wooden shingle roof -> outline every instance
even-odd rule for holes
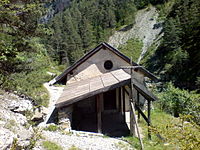
[[[95,95],[101,93],[120,87],[126,85],[130,83],[130,75],[123,70],[122,69],[118,69],[118,70],[111,71],[111,72],[100,75],[89,79],[79,81],[72,83],[68,83],[65,88],[62,94],[56,103],[56,107],[58,107],[72,104],[73,103],[81,100]]]

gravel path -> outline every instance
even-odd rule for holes
[[[47,110],[48,108],[48,114],[44,122],[43,122],[45,125],[48,120],[50,116],[54,110],[55,108],[55,104],[57,100],[60,96],[64,88],[65,87],[56,87],[52,85],[49,84],[51,83],[44,83],[44,85],[43,83],[44,87],[48,90],[50,99],[49,100],[49,104]]]
[[[84,134],[86,135],[74,134],[70,135],[62,134],[58,132],[43,131],[42,134],[42,135],[45,139],[46,140],[54,142],[60,145],[64,150],[68,150],[70,148],[74,146],[82,150],[126,150],[133,150],[133,148],[127,143],[123,141],[118,139],[100,136],[90,135]]]

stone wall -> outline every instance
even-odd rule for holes
[[[73,105],[69,105],[71,106],[63,107],[58,109],[58,122],[61,127],[62,128],[66,130],[69,130],[70,132],[71,128],[72,116],[73,109]]]

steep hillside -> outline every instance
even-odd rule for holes
[[[164,82],[168,81],[172,81],[175,85],[181,88],[192,90],[199,90],[200,80],[200,68],[199,70],[200,62],[199,40],[200,36],[200,26],[199,22],[200,18],[200,0],[190,0],[186,1],[182,0],[177,0],[175,1],[169,1],[169,4],[164,6],[162,9],[169,10],[165,15],[163,30],[164,35],[161,42],[160,46],[152,52],[145,64],[148,69],[156,73],[161,76],[161,78]],[[170,2],[173,4],[171,8],[169,6]]]
[[[148,48],[149,48],[160,33],[161,33],[162,27],[161,23],[157,21],[159,14],[155,7],[152,6],[150,7],[140,10],[136,13],[135,20],[131,21],[133,22],[133,27],[130,28],[132,29],[126,29],[129,27],[122,28],[121,30],[117,31],[110,37],[109,38],[108,43],[117,48],[121,45],[125,44],[128,40],[133,38],[141,40],[143,42],[143,46],[142,48],[140,57],[139,57],[137,62],[140,63],[140,61],[146,52]]]

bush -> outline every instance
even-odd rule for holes
[[[2,89],[16,91],[20,94],[24,94],[30,97],[34,100],[36,104],[41,105],[47,106],[49,97],[48,98],[48,93],[45,87],[43,87],[43,83],[50,81],[52,77],[46,73],[50,67],[51,69],[52,63],[48,55],[47,55],[43,45],[38,42],[39,39],[33,39],[31,42],[30,46],[34,48],[36,52],[22,52],[17,55],[18,61],[15,65],[15,70],[13,70],[13,72],[8,74],[4,73],[1,74],[1,68],[0,71],[0,85]]]
[[[151,114],[152,120],[152,126],[149,128],[151,132],[151,141],[148,140],[148,127],[145,121],[143,120],[140,122],[143,127],[143,135],[146,135],[143,139],[145,149],[152,150],[172,150],[176,149],[185,150],[198,150],[200,146],[200,126],[193,122],[190,115],[182,115],[181,114],[179,118],[176,118],[164,112],[157,109],[156,109],[152,111],[152,116]]]
[[[159,93],[158,94],[159,99],[158,103],[157,103],[160,109],[174,115],[175,117],[179,117],[181,115],[179,114],[187,115],[191,115],[193,116],[193,120],[198,124],[200,124],[200,112],[197,110],[200,110],[200,104],[199,100],[200,98],[200,94],[196,94],[195,92],[190,92],[186,90],[182,90],[178,88],[175,88],[172,83],[167,83],[163,89],[163,91]]]
[[[62,150],[62,147],[58,145],[57,144],[50,141],[44,141],[42,144],[45,149],[50,150]]]
[[[45,130],[52,131],[56,131],[60,128],[58,126],[54,125],[50,125],[46,128],[45,129]]]
[[[120,46],[119,49],[123,54],[131,58],[132,56],[132,60],[136,62],[137,62],[138,59],[141,53],[142,47],[143,46],[142,41],[138,40],[140,39],[136,39],[132,38],[134,39],[129,39],[126,43],[126,44]]]

